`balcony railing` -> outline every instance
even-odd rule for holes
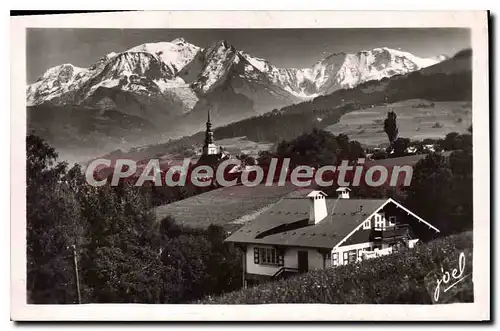
[[[387,226],[384,228],[377,228],[375,227],[372,229],[371,238],[372,241],[390,241],[399,239],[404,238],[413,238],[413,233],[410,226],[407,224],[400,224],[398,225]]]

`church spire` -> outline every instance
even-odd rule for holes
[[[203,154],[209,155],[217,153],[217,149],[214,143],[214,139],[213,134],[211,127],[212,127],[210,109],[208,110],[206,126],[205,139],[203,149]]]
[[[207,122],[206,123],[205,142],[205,146],[208,146],[209,144],[213,144],[213,133],[211,129],[212,125],[210,115],[210,110],[208,110]]]

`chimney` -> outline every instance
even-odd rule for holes
[[[323,220],[327,215],[326,200],[326,194],[321,191],[316,191],[314,190],[307,195],[310,201],[309,214],[309,224],[313,225],[318,223]]]
[[[335,191],[338,192],[338,198],[341,199],[348,199],[350,198],[350,194],[348,193],[352,190],[347,187],[340,187]]]

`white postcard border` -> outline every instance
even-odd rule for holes
[[[157,12],[134,12],[18,17],[11,18],[11,318],[15,320],[136,320],[150,321],[165,320],[276,320],[286,321],[317,320],[483,320],[490,318],[490,165],[489,144],[488,41],[487,13],[483,11],[408,11],[404,12],[388,11],[303,11],[215,11]],[[26,35],[24,30],[28,27],[115,28],[355,28],[410,27],[466,27],[471,29],[473,54],[473,131],[474,157],[473,161],[474,217],[474,232],[473,271],[475,302],[447,305],[347,305],[299,304],[245,305],[147,305],[125,304],[45,305],[26,305],[26,159],[25,152],[26,114],[25,92],[26,84]]]

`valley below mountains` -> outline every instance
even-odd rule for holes
[[[467,94],[447,95],[445,89],[452,89],[449,84],[465,90],[470,72],[470,63],[460,70],[456,69],[461,58],[420,58],[409,53],[387,48],[378,48],[351,54],[345,53],[332,54],[307,68],[280,68],[266,60],[237,49],[224,40],[215,42],[204,49],[180,38],[167,42],[149,43],[134,47],[124,52],[107,54],[88,68],[80,68],[70,64],[63,64],[49,69],[35,82],[27,86],[28,130],[33,130],[56,148],[64,160],[79,161],[105,154],[116,149],[126,150],[135,146],[164,143],[171,139],[188,136],[204,129],[207,111],[211,111],[217,139],[246,135],[257,141],[273,142],[322,122],[321,126],[334,124],[344,112],[357,108],[362,104],[369,105],[412,98],[435,99],[467,99]],[[437,93],[421,84],[430,84],[437,88]],[[302,124],[288,125],[291,119]],[[239,129],[238,135],[233,135],[234,127]],[[286,126],[287,134],[281,133]],[[270,132],[274,124],[274,133]],[[452,76],[459,80],[454,82]]]

